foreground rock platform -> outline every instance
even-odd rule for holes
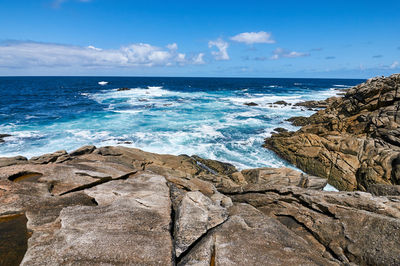
[[[62,151],[33,158],[29,160],[19,157],[0,160],[6,162],[0,168],[0,265],[280,265],[400,265],[400,196],[376,196],[363,192],[327,192],[321,190],[326,184],[326,179],[306,175],[288,168],[262,168],[239,171],[230,164],[183,155],[179,156],[153,154],[123,147],[102,147],[86,146],[70,153]]]
[[[400,74],[395,74],[388,77],[383,77],[370,79],[366,82],[349,89],[344,96],[327,100],[327,108],[320,111],[308,118],[302,117],[292,118],[294,124],[304,126],[296,132],[284,132],[273,135],[265,141],[265,147],[273,150],[280,156],[304,171],[314,175],[327,178],[330,183],[341,190],[349,190],[376,191],[388,194],[399,195],[400,186],[393,190],[392,185],[400,185]]]

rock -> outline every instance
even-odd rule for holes
[[[244,261],[248,265],[263,265],[267,262],[274,265],[340,265],[335,259],[324,256],[323,252],[317,250],[310,244],[275,219],[268,217],[258,210],[247,204],[237,204],[231,208],[229,219],[222,225],[216,228],[201,240],[197,247],[184,258],[180,261],[179,265],[242,265]]]
[[[191,245],[199,238],[208,231],[226,220],[228,216],[227,209],[221,206],[219,202],[216,202],[207,197],[199,191],[195,191],[191,192],[187,192],[180,201],[175,212],[176,217],[174,234],[175,238],[175,253],[178,258]]]
[[[275,128],[274,131],[278,133],[281,133],[289,131],[287,129],[278,127],[279,128]]]
[[[86,145],[88,146],[84,146],[70,153],[70,156],[77,156],[85,154],[89,154],[93,152],[96,148],[94,145]]]
[[[290,104],[282,100],[279,101],[277,101],[272,104],[281,105],[282,105],[286,106]]]
[[[261,168],[238,171],[231,164],[185,155],[176,156],[155,154],[124,147],[104,147],[96,149],[84,147],[70,154],[58,153],[56,161],[42,164],[32,161],[2,167],[0,173],[0,264],[41,265],[235,265],[239,264],[262,265],[266,263],[274,265],[399,265],[400,241],[400,199],[395,189],[373,185],[377,193],[389,196],[376,196],[363,192],[322,192],[326,179],[308,175],[289,168]],[[69,160],[55,163],[58,159],[68,154]],[[52,157],[44,155],[37,158],[46,158]]]
[[[157,264],[168,265],[172,264],[172,243],[169,228],[171,222],[169,192],[165,179],[160,176],[144,174],[134,179],[115,181],[100,185],[92,189],[87,190],[87,194],[93,196],[99,206],[75,206],[62,209],[60,216],[60,226],[57,230],[52,229],[38,232],[34,231],[34,234],[29,242],[35,241],[36,245],[30,246],[21,265],[44,264],[85,264],[89,262],[99,264],[118,264],[153,265]],[[45,235],[46,241],[42,242]],[[48,234],[53,237],[48,238]]]
[[[2,167],[19,164],[23,164],[27,163],[27,158],[22,156],[17,156],[15,157],[0,157],[0,168]]]
[[[261,168],[242,170],[241,172],[246,180],[247,184],[253,184],[260,187],[279,186],[296,186],[306,188],[321,190],[325,187],[327,183],[326,179],[313,176],[306,175],[299,172],[289,168],[283,167],[281,168]]]
[[[199,157],[195,155],[191,157],[196,160],[196,163],[200,165],[200,167],[204,168],[211,173],[216,174],[229,175],[237,171],[236,167],[234,165],[227,163],[220,162],[215,160],[204,159]]]
[[[379,196],[400,196],[400,187],[399,185],[395,185],[377,184],[373,184],[369,186],[369,192],[374,195]]]
[[[245,103],[244,104],[244,105],[251,106],[258,106],[258,104],[253,102],[247,102]]]
[[[5,142],[4,138],[12,136],[13,135],[7,134],[0,134],[0,143],[4,143]]]
[[[67,158],[68,154],[65,150],[61,150],[54,153],[42,155],[41,156],[33,157],[29,160],[30,163],[39,164],[46,164],[50,163],[55,162],[61,157],[61,162],[66,160],[63,159]]]
[[[295,116],[297,117],[292,117],[288,119],[285,120],[288,121],[292,123],[292,125],[297,126],[304,126],[309,124],[309,119],[307,117],[299,116]],[[279,133],[281,133],[280,131]]]
[[[304,171],[314,175],[327,178],[332,185],[342,190],[357,190],[368,191],[375,184],[385,184],[400,185],[400,179],[400,133],[399,111],[400,97],[398,93],[400,85],[400,73],[384,78],[374,78],[348,90],[345,96],[340,98],[331,98],[327,100],[328,107],[305,119],[301,118],[291,119],[298,125],[305,125],[296,132],[276,134],[267,139],[264,146],[274,151],[280,156]]]
[[[118,88],[117,91],[127,91],[131,89],[129,88],[123,87],[125,88]]]
[[[400,227],[400,205],[394,202],[390,203],[386,197],[374,197],[368,193],[357,192],[351,193],[324,192],[299,188],[282,187],[248,194],[245,189],[241,193],[231,194],[233,201],[252,205],[267,216],[276,219],[294,233],[304,239],[314,247],[312,249],[328,258],[338,260],[343,264],[354,263],[360,265],[399,265],[400,257],[392,255],[400,253],[400,246],[398,242],[400,238],[398,231]]]

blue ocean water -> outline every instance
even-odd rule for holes
[[[279,100],[294,103],[306,100],[317,100],[336,95],[341,89],[351,87],[364,80],[318,79],[207,78],[110,77],[0,77],[0,134],[10,134],[0,146],[0,157],[20,155],[29,157],[64,149],[71,151],[83,145],[92,144],[97,146],[114,145],[123,145],[158,153],[198,155],[202,157],[230,162],[241,169],[255,167],[279,167],[287,164],[272,152],[261,147],[265,137],[269,137],[274,128],[281,127],[291,130],[298,129],[284,120],[293,116],[308,116],[315,112],[306,109],[272,104]],[[245,106],[249,102],[255,102],[259,106]],[[99,85],[99,81],[107,81],[106,85]],[[130,88],[120,92],[118,88]]]

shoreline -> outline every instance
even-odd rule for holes
[[[400,223],[400,196],[380,196],[357,192],[333,192],[321,191],[328,180],[308,175],[286,168],[263,168],[238,171],[231,165],[198,157],[161,155],[123,147],[102,147],[86,146],[68,154],[64,152],[41,156],[29,161],[20,160],[0,168],[0,231],[7,230],[7,234],[0,234],[0,243],[7,255],[0,258],[10,263],[16,261],[22,265],[42,264],[84,264],[90,261],[111,264],[141,264],[188,265],[198,262],[225,261],[227,257],[233,265],[245,261],[253,265],[259,265],[266,261],[278,261],[282,263],[336,265],[352,262],[395,265],[400,263],[398,255],[400,237],[397,233]],[[18,249],[4,243],[20,240]],[[359,230],[358,220],[363,220],[363,230]],[[352,253],[344,251],[351,246]],[[344,226],[346,231],[338,230]],[[387,252],[381,252],[383,246]]]

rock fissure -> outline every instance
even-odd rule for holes
[[[226,220],[220,224],[216,225],[216,226],[209,229],[205,232],[199,237],[183,252],[176,258],[176,264],[179,265],[182,260],[204,239],[211,234],[212,234],[213,231],[217,230],[217,228],[221,227],[224,223],[228,221],[228,219]]]
[[[342,261],[343,263],[347,263],[350,261],[346,258],[343,262],[343,259],[341,259],[341,255],[343,254],[337,254],[329,247],[329,243],[324,243],[324,241],[320,238],[318,234],[317,234],[307,226],[296,218],[295,216],[286,214],[274,214],[278,217],[289,217],[294,220],[296,221],[296,223],[306,230],[313,238],[314,239],[323,246],[324,246],[326,251],[334,258],[339,261]],[[286,226],[284,223],[283,224]]]

